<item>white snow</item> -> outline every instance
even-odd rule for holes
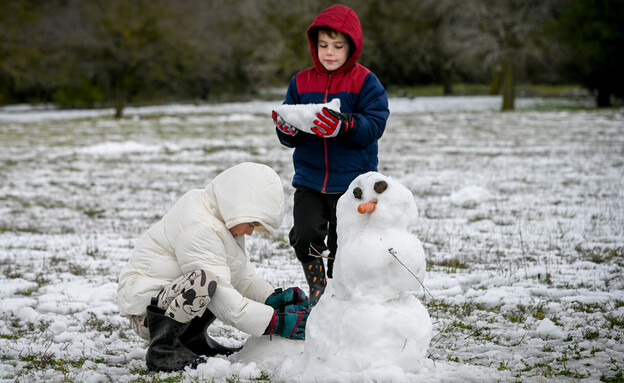
[[[356,360],[342,353],[346,368],[311,360],[310,355],[320,353],[314,343],[305,354],[305,343],[273,337],[249,339],[246,334],[217,321],[210,334],[226,346],[246,345],[242,352],[227,358],[211,358],[197,368],[179,373],[147,373],[144,360],[146,345],[117,313],[115,292],[118,272],[126,262],[136,239],[188,189],[200,187],[222,170],[241,161],[260,161],[273,167],[284,180],[287,211],[292,211],[292,151],[278,144],[270,114],[275,102],[260,102],[128,108],[124,119],[114,120],[112,110],[57,110],[53,107],[11,106],[0,110],[0,381],[43,381],[126,382],[149,380],[247,382],[267,376],[273,382],[302,381],[317,373],[319,381],[470,382],[598,382],[615,376],[623,367],[624,273],[624,110],[547,109],[557,100],[518,99],[519,112],[499,113],[500,97],[390,99],[391,116],[380,144],[380,172],[408,187],[420,212],[415,222],[401,214],[422,244],[427,264],[422,288],[390,299],[399,309],[390,315],[400,321],[421,303],[432,321],[431,341],[422,360],[406,369],[400,358],[380,359],[355,371],[353,367],[400,334],[379,334],[371,347],[351,350]],[[276,237],[253,236],[247,243],[258,273],[275,286],[306,286],[301,268],[287,242],[293,216],[287,213]],[[323,306],[334,316],[339,312],[354,324],[341,329],[358,333],[369,327],[389,328],[374,310],[387,297],[366,303],[354,298],[351,303],[366,317],[341,308],[339,300],[327,294],[311,317],[311,327],[322,333],[315,339],[341,355],[328,338],[334,329],[320,319]],[[344,347],[355,347],[352,336],[343,335]],[[350,277],[347,289],[362,281]],[[361,286],[360,296],[368,296],[371,290]],[[423,349],[410,349],[411,359]],[[339,290],[333,280],[329,292]]]
[[[472,185],[463,188],[456,192],[452,193],[450,197],[451,203],[457,206],[468,208],[469,207],[474,207],[480,203],[488,200],[492,197],[489,191],[484,188],[477,186]]]
[[[305,104],[293,105],[285,104],[275,107],[274,111],[287,123],[301,131],[311,134],[316,134],[311,130],[315,125],[314,121],[318,119],[316,115],[322,111],[324,107],[336,111],[340,111],[341,103],[339,98],[336,98],[327,103],[319,104]]]
[[[301,354],[304,349],[304,340],[292,340],[276,336],[263,336],[261,337],[251,337],[245,344],[243,349],[239,352],[232,356],[233,361],[248,363],[260,364],[264,370],[275,370],[281,368],[282,364],[287,356]]]
[[[160,146],[152,145],[148,145],[133,141],[126,141],[124,142],[107,142],[82,148],[80,151],[81,153],[97,155],[110,155],[114,156],[127,153],[154,152],[160,150]]]
[[[538,322],[536,328],[537,336],[538,336],[544,339],[552,338],[553,339],[562,339],[567,336],[566,332],[562,330],[562,328],[558,326],[548,318],[546,318]]]

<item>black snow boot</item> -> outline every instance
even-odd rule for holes
[[[188,366],[194,368],[204,360],[187,348],[180,342],[179,337],[189,327],[189,323],[181,323],[163,314],[166,312],[154,305],[149,305],[147,308],[147,318],[151,342],[146,354],[146,364],[149,371],[163,371],[168,372],[181,370]]]
[[[318,301],[323,293],[325,289],[326,285],[326,280],[324,264],[322,258],[318,258],[308,263],[302,263],[304,274],[308,283],[310,292],[309,297],[311,306],[315,306]]]
[[[207,332],[208,327],[212,324],[216,317],[214,315],[210,310],[206,309],[203,315],[199,317],[195,317],[190,323],[189,326],[184,333],[180,336],[180,340],[184,346],[198,355],[203,355],[210,357],[217,355],[230,355],[242,349],[242,347],[230,348],[220,344],[209,336]]]

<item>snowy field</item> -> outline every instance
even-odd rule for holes
[[[538,99],[520,99],[517,112],[501,113],[499,97],[391,99],[391,118],[380,144],[380,171],[412,190],[421,216],[413,231],[422,241],[427,258],[426,290],[415,293],[429,311],[435,332],[427,356],[434,367],[422,376],[391,375],[399,381],[458,382],[623,382],[624,362],[624,109],[594,111]],[[181,373],[148,373],[144,361],[146,345],[117,313],[116,279],[139,235],[189,189],[200,188],[222,170],[244,160],[270,164],[283,179],[287,204],[287,214],[276,239],[257,234],[247,242],[258,272],[276,286],[308,286],[286,238],[292,222],[291,151],[278,143],[269,113],[276,103],[251,102],[196,106],[190,105],[127,109],[123,120],[112,119],[113,110],[68,111],[20,106],[0,108],[0,382],[188,382],[211,381],[220,382],[279,381],[273,349],[249,359],[241,358],[212,358],[194,370]],[[241,345],[248,336],[219,322],[212,334],[225,345]]]

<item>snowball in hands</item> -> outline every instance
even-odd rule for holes
[[[336,98],[327,103],[321,104],[295,104],[297,105],[284,104],[274,109],[274,110],[284,121],[302,131],[311,134],[316,134],[310,129],[316,125],[314,125],[314,120],[317,119],[316,114],[322,112],[324,107],[337,111],[340,111],[341,104],[340,99]]]

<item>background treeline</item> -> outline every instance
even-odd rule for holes
[[[263,89],[286,86],[293,73],[312,65],[305,31],[316,15],[334,1],[268,0],[0,0],[0,104],[31,102],[51,102],[68,107],[115,106],[119,112],[128,104],[197,100],[218,100],[255,95]],[[354,9],[362,21],[365,45],[360,62],[375,72],[387,88],[443,84],[445,94],[453,94],[453,83],[476,83],[492,85],[492,93],[504,94],[504,109],[513,109],[516,83],[553,84],[580,84],[595,93],[598,106],[609,106],[614,97],[624,97],[624,0],[344,0],[344,4]]]

